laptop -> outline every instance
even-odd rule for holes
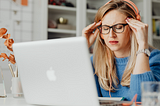
[[[66,38],[47,40],[16,43],[13,44],[13,49],[18,67],[20,77],[25,100],[29,104],[45,105],[68,106],[100,106],[98,98],[97,91],[95,83],[94,75],[91,64],[89,50],[87,44],[86,38],[82,37],[69,37],[71,38]]]

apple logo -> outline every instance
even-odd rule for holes
[[[51,66],[49,70],[47,70],[46,74],[48,79],[51,81],[56,81],[56,79],[55,72],[52,68]]]

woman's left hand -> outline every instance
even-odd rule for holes
[[[127,18],[126,21],[129,25],[131,29],[132,29],[136,36],[138,44],[139,44],[139,50],[143,49],[147,49],[148,47],[148,25],[139,21],[132,18]]]

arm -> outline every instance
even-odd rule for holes
[[[141,53],[137,55],[135,67],[133,71],[133,74],[142,74],[146,72],[150,71],[149,61],[149,57],[148,56],[147,57],[145,53]],[[147,49],[144,47],[143,47],[143,49]],[[142,49],[138,49],[141,50],[142,50]]]
[[[131,74],[130,89],[128,96],[129,98],[127,99],[131,100],[135,94],[138,94],[137,101],[141,101],[141,82],[146,81],[159,81],[160,79],[160,52],[158,51],[155,53],[154,51],[150,57],[150,59],[145,55],[147,54],[142,53],[138,54],[136,59],[136,63],[134,69],[133,68],[133,73]],[[133,19],[129,19],[127,18],[126,22],[127,22],[134,33],[135,33],[137,41],[139,46],[139,50],[148,48],[148,25],[141,22],[137,20]]]
[[[151,51],[151,55],[149,59],[150,70],[152,71],[148,71],[141,74],[131,74],[130,89],[129,93],[128,93],[129,95],[128,96],[130,101],[134,96],[136,94],[138,94],[137,101],[141,101],[141,83],[145,81],[160,81],[160,51],[156,49],[155,51],[154,49],[152,53]]]
[[[101,21],[97,23],[95,22],[89,25],[82,30],[82,36],[83,36],[87,39],[88,47],[89,48],[94,42],[96,38],[99,31],[97,27],[101,25],[102,22]],[[95,32],[92,31],[95,30]],[[96,31],[95,29],[96,27]]]
[[[133,19],[131,19],[127,18],[126,22],[127,22],[132,30],[135,34],[139,47],[138,49],[140,50],[144,49],[148,49],[148,25],[141,22],[137,20]],[[133,74],[142,74],[146,72],[150,71],[149,62],[149,57],[144,53],[139,53],[137,56],[136,61],[135,68],[134,66]]]

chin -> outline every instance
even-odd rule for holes
[[[112,52],[117,51],[121,48],[115,47],[109,47],[111,51],[114,51]]]

